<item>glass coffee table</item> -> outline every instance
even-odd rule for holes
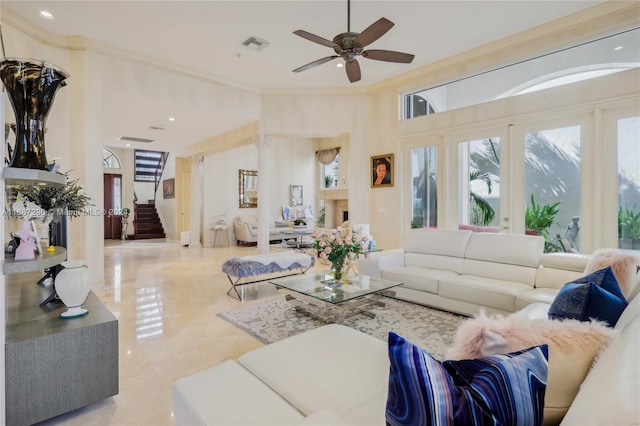
[[[289,289],[292,293],[286,295],[286,300],[294,306],[297,311],[328,323],[338,323],[349,317],[360,314],[373,318],[375,314],[370,310],[377,306],[385,306],[381,300],[383,296],[391,296],[395,295],[393,288],[404,283],[361,275],[351,275],[343,279],[343,285],[335,286],[335,280],[328,274],[317,274],[315,275],[293,276],[269,280],[269,282],[279,287]]]

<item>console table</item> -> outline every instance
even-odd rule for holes
[[[41,307],[39,302],[52,291],[51,287],[34,284],[39,275],[22,274],[18,280],[15,276],[7,277],[6,290],[6,375],[5,379],[6,401],[6,425],[30,425],[70,411],[117,394],[119,385],[118,352],[118,320],[91,291],[83,306],[90,311],[86,317],[71,319],[61,319],[57,316],[67,308],[61,303],[54,303]]]

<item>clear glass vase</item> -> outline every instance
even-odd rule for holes
[[[345,273],[345,267],[344,262],[338,262],[332,262],[330,271],[333,278],[335,282],[334,286],[340,286],[344,277]]]

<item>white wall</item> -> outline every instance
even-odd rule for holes
[[[257,170],[257,148],[253,143],[244,146],[204,157],[204,207],[203,246],[208,247],[213,246],[214,234],[210,229],[223,214],[230,229],[235,216],[257,215],[257,208],[239,208],[239,169]],[[316,211],[315,194],[317,190],[317,163],[312,141],[304,138],[272,138],[269,142],[269,213],[275,217],[281,216],[281,206],[289,203],[289,184],[303,185],[304,204],[311,204]],[[229,231],[230,242],[234,244],[235,238],[232,230]],[[258,175],[258,185],[264,184],[264,180]]]
[[[177,198],[178,194],[175,194],[174,198],[169,198],[165,199],[163,195],[163,184],[165,180],[173,178],[175,179],[175,154],[170,153],[166,161],[157,192],[155,195],[155,206],[162,223],[164,230],[167,239],[172,239],[176,235],[177,223]],[[177,186],[174,191],[178,191]]]

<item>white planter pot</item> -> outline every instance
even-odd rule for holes
[[[62,318],[74,318],[87,315],[89,311],[81,307],[88,295],[91,288],[90,273],[85,263],[85,260],[73,260],[60,263],[65,268],[57,274],[55,280],[55,288],[58,296],[68,309],[59,316]]]

